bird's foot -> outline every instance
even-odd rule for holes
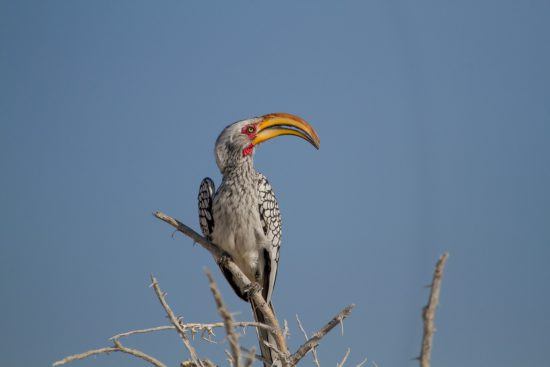
[[[220,266],[224,266],[230,261],[232,261],[232,257],[227,252],[223,252],[219,258],[217,260],[218,265]]]
[[[243,288],[245,298],[249,301],[256,293],[261,291],[263,288],[256,282],[252,282]]]

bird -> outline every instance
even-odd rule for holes
[[[217,165],[222,176],[222,182],[216,191],[212,178],[205,177],[200,184],[198,197],[199,223],[204,236],[232,259],[253,284],[259,284],[263,297],[273,310],[272,297],[277,275],[281,242],[282,228],[281,215],[276,197],[270,184],[266,177],[255,169],[253,159],[255,151],[260,144],[279,136],[288,135],[302,138],[319,150],[320,139],[311,125],[296,115],[285,113],[272,113],[265,115],[238,121],[225,127],[216,140],[214,151]],[[275,346],[275,341],[272,334],[263,329],[258,329],[258,335],[261,353],[266,367],[274,364],[276,357],[265,342]],[[248,302],[250,297],[237,286],[230,272],[220,265],[221,270],[237,296]],[[262,315],[251,301],[253,315],[257,322],[265,322]]]

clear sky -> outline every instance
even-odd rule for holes
[[[188,321],[218,320],[202,269],[213,269],[231,310],[240,311],[239,319],[250,319],[249,307],[231,293],[209,256],[181,234],[171,238],[172,229],[152,217],[151,212],[161,209],[198,229],[196,198],[199,182],[205,175],[220,180],[213,154],[213,143],[223,127],[236,120],[277,111],[299,114],[317,129],[322,143],[319,152],[299,139],[284,137],[261,146],[256,155],[256,167],[268,176],[279,198],[284,224],[280,271],[274,298],[280,317],[290,320],[292,347],[303,341],[293,319],[297,312],[309,332],[318,328],[347,303],[358,304],[341,337],[336,332],[325,339],[319,352],[323,366],[333,366],[351,346],[350,366],[367,357],[381,367],[416,366],[421,336],[421,308],[426,303],[433,265],[443,251],[451,252],[444,280],[433,354],[433,367],[547,366],[550,346],[550,40],[550,3],[546,1],[260,1],[0,1],[0,364],[7,366],[45,366],[66,355],[109,344],[106,339],[117,332],[167,323],[149,287],[149,274],[156,274],[173,307]],[[128,345],[139,347],[172,365],[185,358],[179,340],[169,332],[126,340]],[[113,355],[80,362],[74,366],[142,366],[127,356]],[[216,348],[199,343],[199,352],[223,360]]]

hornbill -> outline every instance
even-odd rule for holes
[[[236,122],[226,127],[217,138],[215,146],[215,154],[217,165],[223,177],[221,184],[216,191],[213,181],[207,177],[202,180],[199,191],[198,200],[200,226],[205,237],[231,257],[251,282],[255,282],[262,288],[262,295],[268,304],[273,307],[271,301],[277,273],[281,240],[281,216],[275,195],[266,177],[255,170],[253,163],[254,151],[259,144],[281,135],[291,135],[305,139],[318,149],[320,142],[318,135],[308,123],[297,116],[285,113],[274,113]],[[259,329],[259,343],[265,366],[272,365],[276,358],[264,341],[276,345],[273,336],[264,329]],[[249,298],[233,281],[231,273],[220,266],[225,277],[238,296],[247,302]],[[256,321],[264,323],[262,315],[251,302],[252,308]]]

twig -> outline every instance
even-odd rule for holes
[[[73,361],[78,360],[84,359],[91,356],[101,354],[108,354],[114,352],[120,352],[132,355],[145,361],[157,367],[165,367],[167,366],[155,358],[144,353],[144,352],[134,349],[129,348],[122,346],[119,341],[115,341],[113,347],[109,347],[92,350],[87,351],[83,353],[69,356],[52,364],[55,367],[69,363]]]
[[[237,367],[239,366],[235,366],[234,361],[233,363],[234,358],[230,352],[226,350],[224,350],[225,355],[227,356],[227,360],[228,362],[231,367]]]
[[[351,350],[352,349],[348,348],[341,362],[337,364],[337,367],[343,367],[343,366],[345,363],[346,362]]]
[[[199,244],[208,251],[217,259],[222,256],[223,252],[218,247],[211,243],[204,237],[199,234],[191,228],[187,226],[179,221],[159,211],[152,214],[157,218],[160,219],[176,228],[176,230],[181,232],[189,237],[195,242]]]
[[[176,328],[172,325],[165,325],[167,326],[162,326],[144,329],[139,329],[126,332],[115,335],[109,338],[109,340],[117,340],[123,337],[130,336],[130,335],[148,333],[158,331],[168,330],[172,330]]]
[[[355,305],[351,304],[345,308],[341,311],[322,328],[317,332],[292,355],[289,359],[289,364],[292,366],[296,365],[305,355],[308,351],[317,346],[322,338],[338,324],[344,319],[348,317]]]
[[[235,263],[225,255],[222,250],[189,227],[177,220],[161,212],[158,211],[154,213],[155,217],[171,225],[179,231],[187,236],[211,253],[217,263],[218,263],[231,273],[234,281],[243,294],[247,289],[251,289],[251,282],[248,278]],[[264,317],[265,323],[273,328],[275,338],[278,349],[282,352],[284,357],[288,355],[288,350],[284,336],[277,320],[271,309],[264,299],[260,292],[253,292],[251,295],[251,300]]]
[[[355,367],[362,367],[366,362],[367,364],[368,359],[369,358],[366,358]]]
[[[434,322],[436,309],[439,302],[440,291],[444,267],[449,255],[446,251],[439,259],[435,267],[429,300],[427,305],[423,308],[423,335],[421,353],[419,359],[421,367],[430,367],[430,362],[433,337],[435,330]]]
[[[254,358],[260,361],[270,363],[270,362],[261,355],[259,354],[255,354],[255,350],[254,348],[250,349],[248,349],[244,347],[241,346],[240,349],[245,352],[249,355],[253,355]]]
[[[195,363],[191,360],[187,360],[180,363],[180,367],[197,367]],[[214,363],[207,359],[202,359],[201,361],[204,366],[207,367],[217,367]]]
[[[289,337],[290,336],[290,332],[287,320],[285,318],[283,325],[284,325],[283,330],[283,335],[285,338],[285,339]]]
[[[185,331],[189,331],[193,334],[200,332],[207,332],[208,334],[215,335],[212,329],[224,327],[224,322],[217,322],[215,323],[190,323],[180,324]],[[170,325],[167,325],[144,329],[140,329],[129,331],[115,335],[109,338],[109,340],[113,340],[128,336],[137,334],[141,334],[159,331],[168,330],[174,330],[176,326]],[[273,331],[272,327],[263,323],[248,321],[238,322],[239,321],[233,323],[235,328],[239,327],[244,329],[247,327],[252,327],[265,329],[271,331]]]
[[[184,345],[189,352],[192,361],[198,366],[204,367],[202,363],[199,359],[197,354],[195,350],[191,344],[186,334],[181,322],[175,315],[168,304],[165,299],[165,295],[160,288],[158,283],[155,277],[151,276],[152,285],[155,292],[162,306],[165,310],[171,322],[176,329],[182,340]]]
[[[308,336],[297,314],[296,313],[296,318],[298,325],[304,336],[306,343],[308,340]],[[313,348],[312,349],[312,354],[313,360],[317,367],[320,367],[320,363],[318,359],[317,350],[317,348],[315,347]]]
[[[205,272],[208,278],[210,287],[216,303],[218,311],[223,320],[229,343],[231,349],[231,353],[233,360],[233,366],[240,367],[240,348],[238,340],[238,336],[234,330],[234,321],[231,315],[225,306],[221,294],[218,289],[213,277],[209,270],[206,269]]]
[[[243,367],[251,367],[255,359],[255,349],[253,346],[249,352],[248,352],[246,357],[244,363]]]

